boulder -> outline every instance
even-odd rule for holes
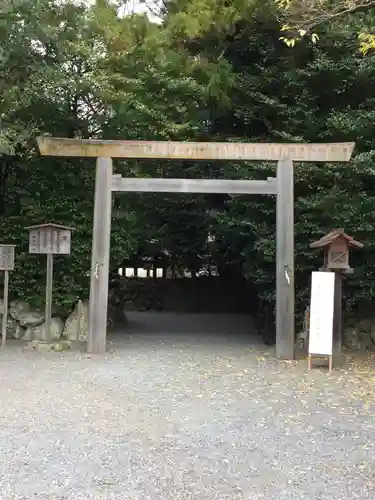
[[[31,307],[30,306],[26,301],[20,300],[15,300],[11,302],[10,301],[9,312],[11,317],[16,320],[19,321],[21,315],[27,313],[31,311]]]
[[[130,301],[126,301],[124,305],[124,310],[127,311],[138,311],[138,310],[134,302]]]
[[[116,326],[122,326],[126,324],[127,322],[127,318],[124,307],[119,305],[113,306],[114,305],[110,303],[108,304],[107,315],[107,328],[112,328]]]
[[[372,349],[374,346],[369,332],[367,331],[361,331],[360,330],[358,339],[359,345],[359,350],[364,351]]]
[[[20,326],[18,322],[9,316],[8,315],[7,324],[7,338],[11,338],[18,339],[22,337],[24,333],[24,329]],[[2,335],[2,321],[0,324],[0,331]]]
[[[23,336],[22,335],[21,340],[26,341],[32,341],[33,339],[33,328],[35,327],[30,327],[25,330]]]
[[[304,353],[308,351],[308,333],[306,330],[302,330],[296,334],[296,340],[295,344],[297,351],[304,352]]]
[[[78,340],[82,342],[86,342],[88,333],[88,301],[79,301],[76,305],[71,313],[68,317],[65,323],[62,334],[62,338],[69,340]]]
[[[356,325],[359,331],[364,332],[370,332],[372,328],[373,324],[373,322],[371,319],[367,318],[365,319],[363,319]]]
[[[41,353],[45,353],[53,351],[57,352],[61,352],[71,348],[71,344],[69,341],[49,342],[35,340],[29,342],[25,348],[25,350],[29,350],[34,351]]]
[[[346,328],[343,331],[343,335],[342,340],[343,346],[350,350],[359,350],[360,348],[360,339],[359,330],[357,327],[351,326]]]
[[[369,316],[364,316],[358,320],[355,316],[346,318],[345,325],[343,332],[343,345],[350,350],[362,351],[374,349],[375,339],[375,321]]]
[[[65,350],[67,350],[71,348],[71,342],[69,341],[64,340],[56,343],[53,343],[53,351],[57,352],[61,352]]]
[[[33,340],[38,340],[50,342],[51,341],[60,340],[64,326],[63,321],[57,317],[53,317],[51,320],[50,330],[48,332],[46,322],[38,325],[28,326],[24,336],[23,335],[22,340],[32,341]]]
[[[28,311],[30,312],[25,312],[19,315],[19,319],[18,320],[21,326],[26,327],[38,326],[42,324],[43,323],[45,319],[45,315],[43,312],[37,311]]]
[[[15,321],[16,327],[15,325],[15,330],[13,334],[13,338],[16,339],[22,339],[25,334],[26,330],[26,329],[22,327],[19,323]]]
[[[375,343],[375,326],[373,326],[370,331],[369,334],[369,336],[371,340],[373,343],[374,345]]]
[[[25,301],[19,300],[15,300],[10,303],[9,313],[12,318],[19,322],[21,326],[26,327],[33,326],[37,326],[43,323],[45,318],[44,312],[37,310],[32,310],[30,305]]]

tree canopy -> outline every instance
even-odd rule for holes
[[[310,243],[332,228],[343,227],[366,245],[363,251],[353,256],[356,272],[347,288],[346,307],[367,305],[375,298],[374,279],[375,234],[372,221],[375,208],[375,181],[374,56],[370,50],[365,58],[356,50],[358,33],[373,32],[375,13],[369,8],[357,8],[349,15],[336,15],[334,23],[316,22],[310,1],[310,15],[295,11],[288,21],[294,3],[253,0],[169,0],[159,6],[160,23],[152,23],[145,14],[121,15],[120,2],[97,0],[89,5],[72,1],[37,0],[14,0],[0,6],[0,185],[1,241],[17,243],[17,268],[11,279],[12,295],[43,302],[44,278],[43,259],[28,255],[26,225],[51,221],[75,227],[71,257],[56,259],[55,297],[59,307],[69,308],[78,297],[87,297],[92,225],[94,169],[91,160],[40,158],[34,137],[44,134],[66,137],[154,140],[185,140],[305,142],[356,141],[355,159],[349,164],[302,164],[296,166],[296,277],[299,311],[307,304],[310,272],[320,266],[321,258],[308,248]],[[177,265],[198,271],[214,261],[223,274],[227,268],[244,276],[256,286],[261,303],[273,310],[275,286],[275,201],[272,197],[127,195],[114,198],[111,265],[113,270],[152,241],[167,249]],[[248,179],[263,179],[275,173],[274,163],[117,161],[114,170],[124,175]],[[292,51],[280,38],[280,28],[289,22],[295,29],[319,24],[320,43],[313,45],[303,38]]]
[[[296,42],[307,36],[315,43],[319,37],[317,30],[320,31],[323,24],[323,33],[326,28],[324,25],[335,23],[341,24],[346,21],[350,23],[357,15],[375,8],[375,0],[370,0],[275,0],[281,19],[286,23],[282,25],[282,30],[287,35],[280,38],[289,46],[294,46]],[[366,53],[370,50],[375,48],[375,39],[374,26],[366,23],[358,30],[358,36],[362,53]]]

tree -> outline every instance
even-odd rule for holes
[[[362,12],[375,6],[375,0],[302,0],[275,0],[277,6],[280,12],[283,25],[282,31],[287,35],[280,38],[288,45],[293,46],[298,41],[307,36],[315,43],[319,37],[316,31],[321,25],[329,23],[336,22],[357,12]],[[359,31],[360,47],[363,53],[367,53],[370,49],[375,48],[375,34],[371,32],[367,32]]]
[[[90,263],[94,170],[90,163],[76,160],[50,158],[40,159],[37,154],[35,138],[39,133],[70,137],[94,137],[101,133],[109,109],[104,99],[107,86],[106,76],[99,71],[103,55],[101,34],[93,30],[92,11],[69,1],[63,3],[43,0],[33,3],[21,1],[8,3],[1,26],[4,43],[0,65],[2,100],[0,105],[2,137],[0,162],[1,166],[1,193],[0,204],[2,220],[1,237],[3,241],[14,241],[17,245],[17,268],[12,280],[12,294],[32,301],[39,305],[43,300],[44,276],[42,260],[27,254],[27,233],[23,227],[31,224],[51,221],[73,226],[74,230],[72,254],[68,259],[60,259],[56,262],[55,303],[66,311],[78,297],[84,298],[88,293],[88,274]],[[114,221],[112,234],[114,242],[112,256],[117,261],[134,247],[132,229],[135,218],[130,209],[125,219]]]
[[[356,141],[356,156],[353,164],[317,166],[308,164],[296,168],[296,275],[298,312],[302,313],[308,302],[310,271],[319,267],[319,257],[309,250],[309,242],[333,227],[345,227],[365,243],[367,255],[374,255],[374,234],[369,224],[375,202],[373,188],[374,171],[373,166],[373,107],[374,91],[371,83],[374,64],[373,56],[364,59],[353,50],[358,24],[373,26],[373,15],[371,10],[357,14],[350,24],[343,18],[335,24],[320,26],[324,33],[324,42],[314,47],[302,41],[292,52],[280,42],[279,21],[272,11],[261,10],[249,20],[242,18],[234,28],[235,36],[230,36],[227,31],[219,33],[203,32],[189,43],[193,54],[202,54],[209,61],[215,59],[219,46],[230,69],[231,84],[227,89],[229,106],[221,109],[210,108],[210,135],[218,140],[297,142]],[[274,304],[275,256],[275,200],[237,197],[228,199],[218,210],[213,226],[214,239],[242,265],[243,272],[256,285],[260,302],[259,307],[266,312],[265,319],[271,318]],[[365,273],[372,273],[357,254],[358,266],[356,276],[351,279],[351,294],[346,295],[347,307],[357,306],[369,300],[373,293],[372,280],[364,280]],[[263,178],[274,174],[274,165],[229,163],[219,167],[221,176],[245,178]]]
[[[17,243],[17,269],[12,278],[12,294],[39,302],[44,296],[44,264],[28,254],[25,226],[48,221],[74,226],[72,254],[68,259],[57,259],[55,298],[66,311],[77,298],[87,296],[91,243],[94,168],[90,161],[38,157],[34,136],[42,134],[70,137],[121,139],[285,142],[356,141],[355,157],[351,165],[296,165],[296,255],[297,301],[301,313],[307,302],[310,271],[319,267],[319,257],[309,250],[309,243],[333,227],[343,227],[365,243],[366,260],[355,262],[356,271],[346,301],[350,308],[373,301],[375,238],[371,221],[375,205],[374,138],[374,54],[364,58],[355,49],[358,30],[374,26],[374,11],[357,9],[354,16],[337,16],[335,22],[320,24],[321,43],[313,45],[302,39],[292,52],[280,39],[280,14],[273,1],[171,0],[165,4],[162,24],[151,24],[145,15],[120,16],[113,2],[98,0],[90,7],[70,2],[20,0],[7,5],[7,14],[0,24],[3,51],[0,59],[1,173],[0,208],[2,219],[1,240]],[[258,308],[272,324],[275,295],[275,202],[271,197],[130,195],[115,197],[112,238],[112,264],[114,269],[151,243],[168,250],[178,266],[198,270],[214,262],[224,275],[237,273],[255,285],[259,299]],[[115,172],[133,176],[263,179],[276,173],[274,163],[117,161]]]
[[[28,256],[24,226],[41,222],[52,221],[75,227],[70,259],[59,259],[56,266],[55,297],[56,303],[68,309],[77,298],[88,296],[93,198],[93,165],[88,161],[38,157],[34,138],[41,133],[69,137],[89,137],[148,139],[184,139],[198,135],[205,129],[206,113],[204,105],[211,80],[188,55],[169,46],[165,33],[142,16],[120,17],[111,2],[99,0],[90,8],[69,1],[64,3],[42,0],[33,4],[21,0],[8,6],[2,29],[2,39],[7,40],[0,63],[3,97],[0,104],[2,132],[0,209],[3,219],[1,238],[18,244],[17,270],[12,279],[12,294],[38,302],[43,301],[43,267],[36,257]],[[198,233],[204,211],[195,209],[197,200],[185,199],[180,208],[180,221],[176,221],[176,198],[130,197],[116,197],[112,229],[112,264],[115,269],[146,240],[158,238],[176,254],[184,250],[187,260],[197,255],[197,245],[193,247],[186,242],[205,240]],[[126,175],[178,175],[183,166],[177,163],[168,169],[154,162],[118,162],[116,170]],[[148,233],[149,223],[142,224],[151,216],[160,231]],[[190,214],[190,234],[186,229],[186,220]]]

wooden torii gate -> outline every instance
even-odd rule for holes
[[[89,312],[88,352],[100,354],[106,352],[106,336],[112,197],[112,192],[156,192],[199,193],[254,194],[269,194],[276,195],[277,226],[276,232],[276,352],[279,359],[294,360],[295,330],[294,303],[294,185],[293,161],[302,162],[349,162],[354,148],[354,143],[308,144],[234,143],[119,141],[40,137],[37,140],[41,155],[68,157],[97,157],[93,230]],[[148,178],[124,178],[120,175],[112,174],[112,158],[213,160],[257,161],[277,161],[277,176],[263,181],[247,180],[240,180]]]

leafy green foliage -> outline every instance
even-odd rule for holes
[[[285,22],[281,30],[284,35],[279,38],[289,47],[293,47],[303,39],[309,38],[314,44],[319,40],[319,36],[316,32],[321,26],[326,29],[327,25],[333,25],[338,22],[340,26],[345,22],[360,17],[361,12],[370,13],[375,5],[374,0],[273,0],[278,8],[280,16]],[[369,33],[362,25],[357,31],[360,51],[364,54],[375,47],[375,38],[372,25]]]
[[[297,303],[300,316],[308,302],[310,272],[321,265],[322,257],[309,249],[309,244],[332,228],[342,227],[365,243],[366,250],[352,256],[356,274],[347,280],[350,284],[346,288],[346,307],[356,307],[361,303],[373,300],[373,282],[371,262],[375,243],[371,222],[374,203],[373,194],[374,167],[373,158],[373,109],[374,89],[370,82],[373,77],[373,56],[364,58],[355,51],[357,24],[371,23],[371,12],[359,14],[360,18],[329,26],[321,43],[314,48],[303,42],[292,51],[279,41],[279,24],[273,17],[260,12],[251,22],[244,20],[238,24],[235,37],[223,36],[217,45],[225,45],[225,56],[232,69],[234,84],[229,90],[230,109],[211,112],[211,135],[222,140],[317,142],[342,141],[356,141],[356,157],[350,165],[297,165],[295,179],[296,203],[296,265]],[[269,304],[268,313],[273,310],[275,273],[275,205],[273,200],[234,199],[220,216],[216,230],[225,229],[227,247],[234,248],[238,261],[242,262],[248,278],[256,283],[261,301]],[[260,165],[231,165],[223,169],[223,175],[230,176],[235,172],[241,178],[263,178],[274,173],[274,166]],[[212,39],[203,35],[200,40],[199,50],[209,58]],[[233,228],[234,240],[229,240],[229,227]]]
[[[307,142],[356,141],[355,159],[348,165],[296,165],[296,277],[299,312],[307,305],[310,273],[321,265],[322,257],[309,249],[309,244],[331,228],[342,227],[365,244],[364,250],[352,256],[356,273],[347,280],[346,305],[353,308],[372,301],[375,293],[372,261],[375,256],[375,235],[371,219],[375,206],[374,146],[374,57],[370,51],[365,59],[356,49],[358,26],[372,27],[374,18],[370,10],[319,28],[325,32],[315,47],[302,40],[292,51],[280,39],[280,23],[274,1],[225,2],[210,0],[170,0],[167,4],[162,25],[154,25],[143,15],[120,17],[114,1],[98,0],[90,7],[71,2],[17,0],[0,9],[0,187],[1,241],[17,243],[17,268],[11,279],[12,294],[41,304],[44,296],[44,258],[28,255],[26,226],[49,221],[73,226],[72,256],[55,258],[54,301],[65,312],[78,297],[88,297],[94,181],[94,162],[74,159],[39,158],[34,137],[42,133],[65,137],[102,137],[107,139]],[[161,195],[116,195],[113,206],[111,267],[116,270],[128,257],[155,243],[168,251],[175,265],[195,271],[217,264],[221,275],[245,275],[257,288],[260,309],[272,318],[275,296],[275,201],[273,197]],[[205,178],[262,179],[275,174],[275,164],[237,162],[116,161],[115,171],[124,175]]]

